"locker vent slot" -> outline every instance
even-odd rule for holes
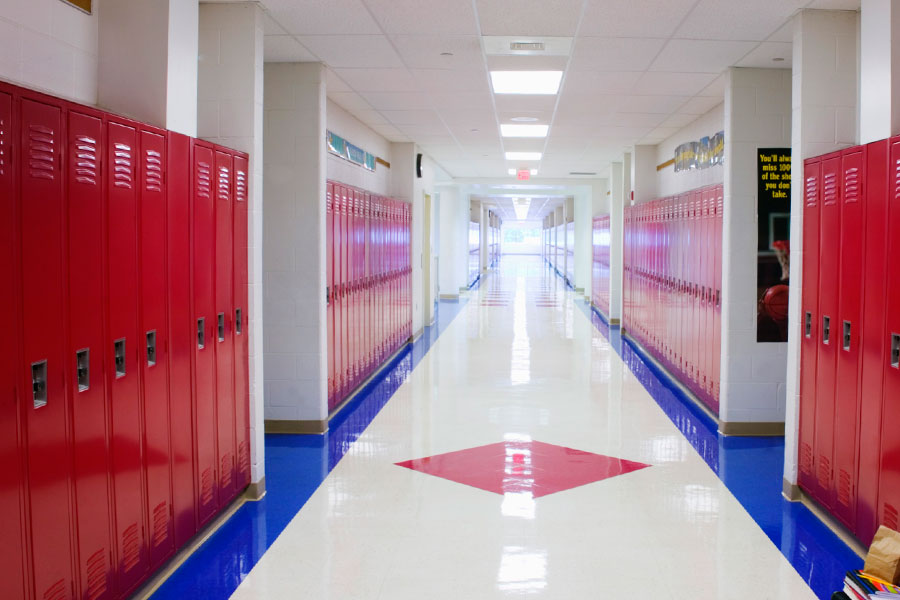
[[[212,503],[213,499],[213,476],[211,468],[206,468],[201,475],[201,493],[200,497],[201,505],[207,505]]]
[[[824,315],[823,320],[823,341],[826,345],[830,343],[830,317]]]
[[[108,573],[107,557],[108,553],[105,548],[101,548],[87,559],[86,563],[87,571],[87,586],[86,595],[89,600],[94,600],[101,597],[107,590],[108,586],[107,571]]]
[[[145,158],[145,187],[146,191],[155,192],[163,192],[163,172],[162,157],[160,152],[152,150],[147,150]]]
[[[135,523],[126,528],[122,535],[122,568],[123,572],[129,571],[139,563],[140,555],[140,539],[138,525]]]
[[[251,466],[250,463],[250,459],[249,444],[245,441],[241,441],[238,448],[239,463],[238,468],[239,472],[249,474]]]
[[[98,171],[98,162],[97,141],[90,137],[82,135],[77,135],[75,143],[75,180],[79,183],[87,185],[97,185]]]
[[[851,347],[851,323],[848,321],[843,321],[843,351],[849,351]]]
[[[53,130],[47,127],[38,125],[29,125],[29,146],[28,159],[29,175],[34,178],[50,180],[55,180],[54,168],[55,164],[55,135]]]
[[[232,480],[232,475],[233,459],[232,455],[229,453],[221,457],[220,478],[220,487],[225,488],[230,487]]]
[[[860,194],[859,168],[854,167],[849,169],[845,172],[843,198],[845,204],[858,202]]]
[[[891,348],[890,359],[892,367],[900,369],[900,334],[891,334]]]
[[[120,378],[126,375],[126,368],[127,364],[126,355],[126,342],[125,337],[114,341],[114,354],[115,372],[116,378]]]
[[[236,335],[242,335],[242,323],[243,325],[242,316],[242,308],[235,308],[235,329]]]
[[[831,481],[831,473],[830,460],[823,455],[819,456],[817,477],[820,486],[826,489],[830,487]]]
[[[247,200],[247,175],[244,171],[236,170],[235,191],[236,199],[239,203]]]
[[[157,334],[155,330],[151,330],[146,333],[146,343],[147,361],[147,365],[151,367],[156,365],[157,361]]]
[[[217,326],[218,342],[225,342],[225,313],[218,313],[217,318]]]
[[[79,392],[87,391],[90,387],[90,353],[89,349],[83,349],[76,352],[76,374],[77,388]]]
[[[897,509],[887,502],[883,506],[882,524],[892,529],[897,530],[900,519],[898,519],[898,513]]]
[[[154,547],[164,543],[168,537],[169,523],[169,507],[167,502],[163,501],[156,506],[153,510],[153,526],[152,543]]]
[[[219,200],[227,201],[230,199],[231,179],[230,170],[226,167],[223,166],[218,168],[218,176],[217,191]]]
[[[208,199],[210,198],[212,185],[211,174],[211,168],[209,164],[201,161],[197,163],[196,184],[196,192],[199,197]]]
[[[0,118],[0,176],[6,175],[6,169],[8,162],[7,153],[8,155],[8,144],[7,139],[10,134],[7,122]]]
[[[900,200],[900,159],[898,159],[895,164],[895,198]]]
[[[47,360],[32,363],[31,368],[32,380],[33,404],[35,409],[40,408],[47,405],[48,400],[47,389]]]
[[[199,349],[205,349],[205,318],[198,318],[197,321],[197,344]]]
[[[800,461],[800,471],[806,474],[812,474],[813,466],[813,452],[810,444],[805,442],[801,444]]]
[[[60,579],[46,590],[43,595],[43,600],[63,600],[68,596],[66,583],[64,579]]]
[[[812,315],[811,312],[806,312],[805,315],[804,326],[805,338],[811,338]]]
[[[852,491],[852,481],[851,476],[843,469],[839,469],[839,477],[837,493],[837,498],[838,502],[845,506],[850,506]]]
[[[834,205],[837,201],[837,183],[836,174],[832,173],[827,173],[824,178],[824,182],[823,205]]]
[[[133,185],[133,155],[131,147],[125,144],[119,143],[114,144],[114,163],[113,172],[114,186],[127,189],[132,189]]]

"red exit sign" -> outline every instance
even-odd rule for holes
[[[520,169],[517,173],[517,179],[522,181],[526,181],[530,179],[530,170],[528,169]]]

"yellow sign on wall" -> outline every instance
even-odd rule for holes
[[[92,9],[92,0],[61,0],[91,15]]]

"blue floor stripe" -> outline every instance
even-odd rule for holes
[[[152,600],[199,598],[212,600],[227,599],[306,502],[435,343],[440,335],[462,310],[468,300],[441,300],[437,305],[434,325],[425,328],[422,336],[406,348],[336,416],[329,422],[329,431],[323,435],[265,435],[267,493],[261,501],[246,503],[153,594]]]
[[[611,345],[664,412],[706,463],[716,474],[821,600],[829,600],[833,592],[843,588],[842,581],[846,570],[862,568],[863,561],[830,529],[801,503],[788,501],[782,496],[784,437],[740,437],[719,435],[716,423],[672,382],[669,376],[648,360],[639,347],[623,336],[619,328],[611,328],[604,318],[585,301],[576,299],[576,304],[609,341]]]

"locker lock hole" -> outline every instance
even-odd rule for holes
[[[843,350],[849,351],[851,346],[851,323],[848,321],[843,321]]]
[[[31,369],[32,377],[33,403],[35,409],[40,408],[47,405],[47,360],[32,363]]]
[[[804,325],[805,335],[806,339],[811,337],[812,317],[811,312],[805,312],[805,318]]]
[[[199,349],[205,349],[205,318],[197,318],[197,343]]]
[[[151,330],[146,333],[146,340],[147,362],[148,366],[155,366],[157,362],[157,335],[155,330]]]
[[[114,352],[115,372],[117,379],[126,375],[126,341],[124,337],[114,342]]]
[[[823,342],[828,345],[830,341],[830,317],[824,315],[823,320]]]
[[[900,334],[891,334],[891,366],[894,368],[900,369]]]
[[[219,313],[217,316],[217,326],[218,342],[224,342],[225,338],[225,317],[224,313]]]
[[[76,352],[76,368],[77,388],[80,393],[88,390],[90,386],[90,354],[89,349],[83,349]]]
[[[235,308],[235,330],[237,336],[242,334],[242,308]]]

